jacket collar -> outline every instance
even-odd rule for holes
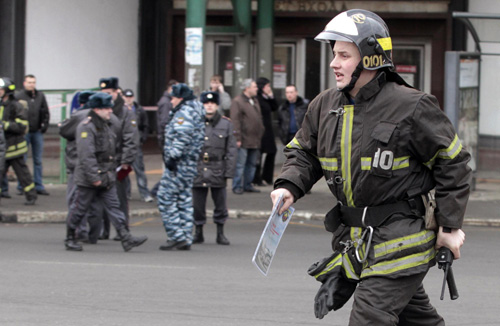
[[[92,123],[96,126],[97,129],[100,129],[105,128],[103,127],[111,122],[106,121],[103,119],[96,113],[91,109],[88,115],[91,119]]]
[[[210,118],[207,118],[205,115],[205,121],[209,123],[213,126],[217,125],[217,124],[220,120],[221,119],[221,115],[216,111],[214,116]]]
[[[372,97],[376,95],[381,89],[386,82],[386,74],[383,70],[378,74],[368,83],[360,89],[360,90],[354,99],[356,103],[368,100]]]

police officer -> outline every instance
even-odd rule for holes
[[[120,94],[119,85],[119,79],[115,77],[99,79],[99,86],[103,92],[111,95],[114,103],[113,110],[113,114],[120,120],[121,124],[122,136],[119,140],[118,146],[121,150],[117,158],[123,171],[131,171],[131,167],[135,159],[140,142],[135,113],[129,110],[124,106],[125,102]],[[124,179],[115,181],[120,204],[120,208],[125,215],[128,228],[129,210],[127,193],[126,189],[127,181]],[[104,215],[103,233],[102,238],[107,240],[110,231],[108,215]],[[118,236],[113,240],[120,240]]]
[[[221,245],[230,245],[229,241],[225,236],[223,230],[224,224],[228,217],[228,213],[226,203],[226,180],[233,177],[236,163],[237,150],[236,143],[236,139],[233,134],[233,127],[231,122],[228,118],[221,115],[218,110],[219,100],[219,93],[211,91],[200,94],[200,99],[205,109],[205,136],[203,148],[200,154],[198,161],[197,169],[198,173],[194,181],[193,192],[194,222],[196,226],[193,243],[204,243],[203,226],[206,222],[206,199],[210,188],[215,207],[213,214],[213,219],[217,226],[217,233],[216,242]]]
[[[181,83],[172,86],[171,98],[173,108],[170,112],[170,120],[165,129],[164,159],[166,168],[161,179],[157,197],[159,210],[168,238],[167,242],[160,246],[159,250],[189,250],[192,243],[193,216],[192,193],[193,180],[197,172],[197,162],[204,140],[205,131],[203,106],[196,99],[191,89],[185,84]]]
[[[25,162],[24,157],[28,150],[27,143],[24,137],[28,129],[27,110],[27,102],[25,107],[14,98],[15,84],[10,78],[2,77],[0,80],[0,119],[3,123],[7,149],[5,156],[5,165],[4,174],[10,166],[12,166],[26,197],[25,205],[34,205],[37,198],[35,187],[31,174]]]
[[[75,170],[75,183],[77,187],[75,195],[75,199],[70,208],[67,221],[67,236],[65,242],[66,250],[81,251],[82,247],[75,239],[75,230],[80,224],[92,202],[96,197],[102,200],[107,214],[111,222],[117,230],[124,250],[128,251],[134,247],[139,246],[147,240],[147,236],[135,237],[128,232],[125,216],[120,209],[120,204],[117,198],[115,183],[116,178],[115,165],[116,137],[109,125],[113,107],[112,96],[100,92],[93,95],[89,98],[88,105],[91,109],[86,120],[79,124],[77,130],[77,154],[78,158]]]
[[[285,201],[281,212],[305,194],[323,175],[339,204],[326,215],[325,226],[333,235],[332,246],[334,250],[331,256],[311,266],[309,273],[322,283],[315,299],[315,315],[321,319],[332,309],[337,310],[354,294],[354,298],[349,325],[444,325],[444,321],[430,303],[421,283],[430,267],[435,264],[436,247],[447,246],[458,260],[464,239],[461,229],[469,193],[470,170],[467,164],[471,156],[463,149],[453,126],[440,109],[436,98],[406,85],[400,76],[393,72],[392,43],[387,26],[380,17],[369,11],[354,9],[338,14],[315,39],[331,44],[334,58],[331,65],[338,87],[323,92],[311,102],[300,130],[285,149],[286,161],[271,196],[274,204],[282,194]],[[437,207],[435,217],[439,230],[426,229],[424,217],[427,194],[434,188]]]

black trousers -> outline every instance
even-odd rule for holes
[[[211,193],[214,204],[214,208],[213,219],[214,223],[219,224],[224,224],[228,217],[228,212],[226,204],[227,193],[225,187],[221,188],[194,187],[192,190],[193,198],[194,225],[204,225],[206,222],[206,201],[209,189]]]
[[[261,153],[257,162],[255,174],[253,182],[255,184],[259,184],[263,181],[269,184],[273,184],[275,159],[276,153]],[[264,162],[262,165],[262,158],[265,154]]]
[[[37,195],[34,182],[33,181],[32,176],[26,163],[23,156],[18,157],[10,159],[5,161],[5,170],[1,172],[6,172],[11,165],[21,186],[23,190],[27,200],[36,199]]]
[[[444,326],[444,320],[430,303],[430,301],[423,287],[422,282],[426,274],[425,273],[394,279],[380,277],[371,277],[364,280],[359,284],[354,293],[354,300],[350,317],[349,325],[354,326],[364,325],[391,326],[426,326],[430,325],[437,326]]]
[[[74,196],[74,200],[69,210],[67,221],[68,227],[75,229],[78,227],[95,200],[100,200],[105,211],[110,221],[117,230],[126,228],[126,220],[124,215],[120,208],[120,204],[117,197],[116,187],[114,186],[109,189],[97,188],[90,188],[77,186]]]
[[[116,180],[116,190],[119,202],[119,208],[123,213],[125,217],[127,231],[129,228],[129,210],[127,192],[127,186],[126,179],[120,180],[122,181]],[[105,210],[102,216],[102,234],[109,236],[110,232],[110,220]]]

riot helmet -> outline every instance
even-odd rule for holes
[[[5,95],[13,94],[15,90],[15,84],[10,78],[4,77],[0,77],[0,88],[4,90],[5,92],[4,96]]]
[[[328,43],[333,47],[336,41],[341,41],[354,43],[357,47],[361,56],[361,60],[351,78],[351,83],[345,87],[340,91],[348,92],[353,88],[363,69],[374,70],[385,68],[392,70],[394,66],[392,59],[392,41],[386,24],[379,16],[372,12],[360,9],[353,9],[341,13],[334,17],[326,26],[324,30],[315,37],[315,40]]]

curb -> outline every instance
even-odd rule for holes
[[[9,213],[3,214],[0,218],[1,223],[65,223],[68,212],[54,211],[39,212],[19,211],[16,213]],[[269,216],[269,211],[254,211],[230,209],[228,211],[230,219],[262,219],[266,220]],[[463,223],[464,226],[500,227],[500,219],[494,219],[466,218]],[[153,217],[161,218],[158,209],[136,209],[130,211],[130,217],[140,218]],[[294,213],[293,217],[299,220],[306,221],[310,220],[321,221],[324,219],[325,214],[301,211]],[[212,216],[212,211],[207,211],[207,218]]]

